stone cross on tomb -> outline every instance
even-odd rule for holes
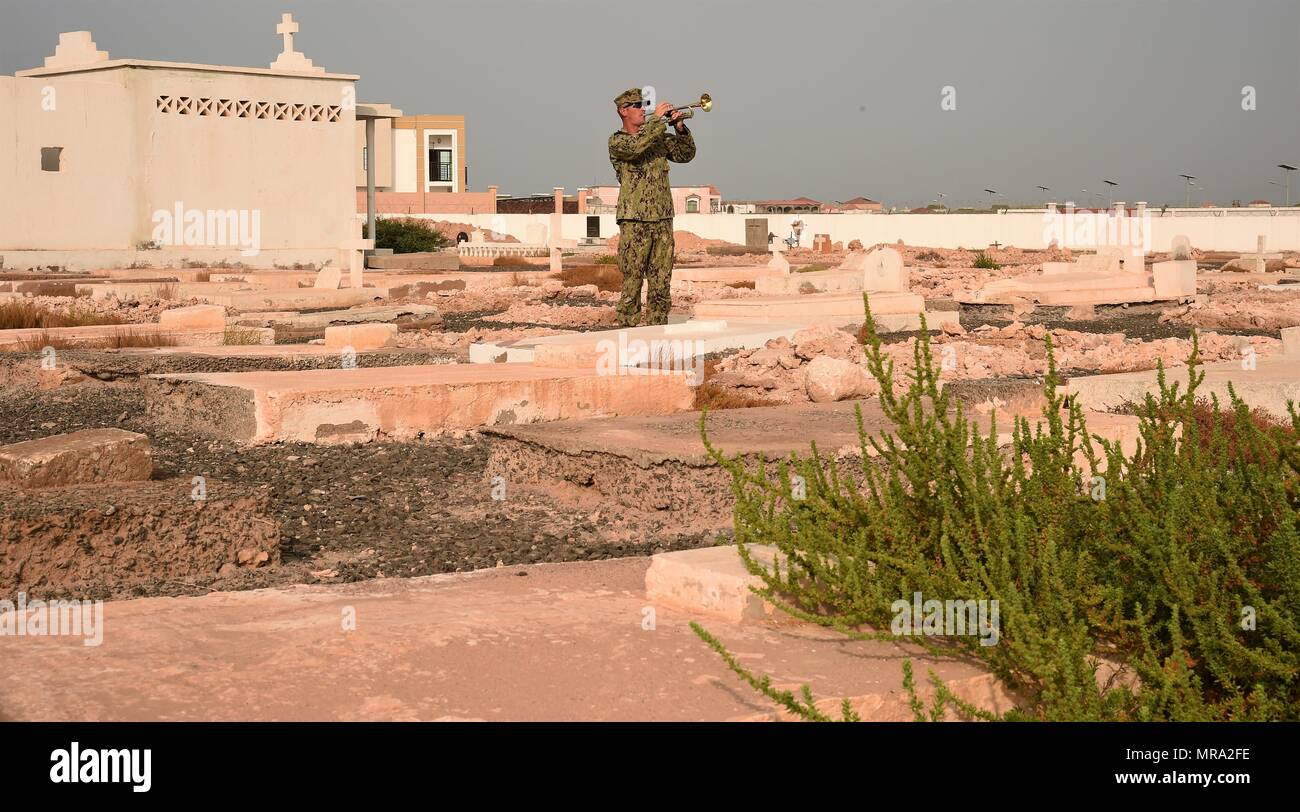
[[[300,30],[299,26],[293,19],[291,13],[283,13],[281,22],[277,27],[277,33],[281,34],[283,39],[283,54],[289,54],[294,52],[293,41],[293,35]]]
[[[311,59],[294,49],[293,35],[299,31],[299,26],[290,13],[284,13],[276,30],[281,36],[283,41],[283,51],[270,66],[272,70],[303,73],[325,73],[324,68],[314,66]]]

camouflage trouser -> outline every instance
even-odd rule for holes
[[[673,221],[669,220],[643,221],[626,220],[619,223],[619,264],[622,275],[622,295],[617,308],[618,324],[627,327],[637,326],[640,318],[642,281],[648,280],[647,302],[648,324],[666,324],[671,303],[670,285],[674,254]]]

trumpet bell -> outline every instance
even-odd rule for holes
[[[707,93],[703,93],[700,98],[699,105],[704,112],[710,112],[712,108],[712,97]]]

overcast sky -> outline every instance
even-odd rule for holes
[[[360,74],[359,99],[393,103],[405,112],[465,114],[471,189],[496,183],[503,193],[525,194],[613,181],[605,140],[618,125],[611,98],[626,87],[654,85],[660,99],[685,104],[706,90],[716,98],[714,112],[696,115],[697,158],[671,172],[674,185],[714,183],[728,199],[790,197],[840,200],[862,195],[894,205],[923,205],[944,191],[947,203],[988,203],[987,186],[1012,203],[1038,200],[1040,183],[1059,201],[1109,196],[1102,179],[1117,181],[1116,200],[1182,203],[1185,172],[1201,179],[1192,200],[1282,199],[1278,162],[1300,166],[1300,3],[1295,0],[782,0],[653,0],[473,0],[457,3],[422,0],[220,0],[0,0],[0,72],[40,66],[62,31],[88,29],[110,56],[266,67],[281,49],[275,29],[281,11],[292,11],[301,26],[296,45],[329,71]],[[956,110],[941,110],[944,86],[953,87]],[[1255,110],[1242,110],[1245,86],[1254,88]],[[1292,177],[1292,200],[1300,200],[1300,177]]]

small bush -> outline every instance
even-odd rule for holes
[[[829,270],[833,267],[824,263],[813,263],[808,265],[797,268],[795,271],[801,273]]]
[[[813,444],[809,458],[784,461],[775,479],[715,450],[700,426],[708,452],[732,473],[736,496],[735,537],[741,557],[764,584],[757,592],[795,617],[838,629],[856,638],[892,640],[893,603],[919,593],[941,600],[998,600],[1001,626],[993,646],[969,635],[907,638],[934,652],[963,654],[981,661],[1022,703],[1002,718],[1028,720],[1300,720],[1300,420],[1293,405],[1288,426],[1261,424],[1230,387],[1227,410],[1214,399],[1197,404],[1199,349],[1195,334],[1185,390],[1158,370],[1159,391],[1138,406],[1139,440],[1133,453],[1088,431],[1081,407],[1062,401],[1049,335],[1042,426],[1016,417],[1009,448],[999,447],[994,417],[984,434],[940,385],[924,323],[914,349],[914,370],[900,393],[868,308],[867,363],[880,386],[879,404],[893,431],[874,438],[859,425],[864,486],[856,489]],[[784,565],[769,571],[748,552],[751,544],[774,544]],[[818,718],[797,702],[763,691],[805,718]],[[802,500],[793,497],[791,476],[797,472],[807,485]],[[771,686],[745,672],[740,675],[762,690]],[[966,706],[963,715],[993,718]]]
[[[419,220],[404,218],[381,218],[376,220],[376,249],[390,249],[397,254],[435,251],[449,245],[449,240],[429,224]],[[367,223],[363,227],[363,237],[369,238]]]
[[[924,262],[936,262],[942,259],[941,255],[938,252],[931,250],[921,252],[916,255],[916,260]]]
[[[618,259],[617,255],[607,254],[601,254],[594,259],[594,263],[598,265],[618,265]]]
[[[999,269],[1003,266],[984,251],[980,251],[976,256],[973,267],[983,269]]]

